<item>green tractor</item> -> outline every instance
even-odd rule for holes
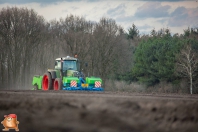
[[[55,61],[55,69],[48,69],[46,73],[42,76],[36,75],[33,77],[32,85],[34,86],[33,90],[62,90],[77,91],[75,90],[84,91],[103,91],[105,90],[101,87],[102,85],[102,81],[100,78],[94,77],[86,77],[86,79],[84,75],[80,70],[80,63],[78,59],[73,57],[67,56],[68,57],[57,58]]]

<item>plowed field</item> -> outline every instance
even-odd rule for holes
[[[142,94],[132,93],[110,92],[79,92],[57,91],[34,91],[26,90],[28,91],[16,90],[0,90],[0,118],[3,122],[4,116],[12,113],[17,115],[19,123],[19,131],[24,132],[198,132],[198,95],[188,95],[166,94]],[[1,123],[0,129],[4,128]],[[14,129],[9,131],[15,131]]]

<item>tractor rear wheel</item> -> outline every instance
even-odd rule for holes
[[[42,89],[45,90],[52,90],[52,78],[50,73],[48,72],[43,75],[42,85]]]
[[[54,82],[54,86],[53,84],[54,90],[62,90],[62,80],[60,78],[56,78]]]

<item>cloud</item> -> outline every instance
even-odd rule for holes
[[[118,22],[132,22],[134,20],[134,16],[130,15],[132,16],[128,16],[122,15],[123,16],[119,16],[114,19]]]
[[[100,18],[105,17],[114,19],[118,25],[121,25],[127,31],[128,27],[129,29],[133,23],[137,26],[140,31],[144,33],[148,32],[149,33],[153,28],[158,29],[170,27],[174,33],[181,32],[189,26],[194,27],[198,26],[198,2],[194,1],[168,0],[150,0],[152,1],[144,0],[110,0],[106,1],[102,0],[0,0],[0,10],[3,8],[15,6],[20,7],[26,7],[29,9],[34,9],[38,14],[43,16],[48,21],[54,19],[65,18],[67,15],[71,14],[79,16],[83,16],[87,20],[98,22]]]
[[[107,11],[107,15],[112,18],[116,20],[116,22],[120,23],[125,22],[125,23],[127,22],[131,22],[132,24],[132,21],[134,17],[134,16],[129,13],[128,15],[127,13],[129,12],[125,11],[127,10],[128,7],[129,9],[128,5],[122,3],[113,8],[108,9]]]
[[[162,6],[160,2],[148,2],[146,3],[137,9],[136,14],[135,12],[135,17],[140,18],[149,18],[147,17],[153,18],[168,17],[169,15],[168,11],[170,8],[170,6],[168,5]]]
[[[182,18],[187,18],[188,17],[187,10],[185,7],[180,7],[176,8],[176,9],[172,14],[171,12],[171,17],[176,17],[181,19]]]
[[[196,26],[198,23],[198,7],[196,8],[191,8],[180,7],[176,8],[174,12],[171,13],[171,17],[169,18],[168,23],[169,25],[174,27],[177,26],[182,26],[186,25],[191,26]]]
[[[0,0],[0,4],[8,3],[13,4],[20,4],[35,3],[48,4],[60,2],[66,1],[69,2],[80,1],[82,0]]]
[[[125,4],[121,4],[117,6],[117,7],[109,9],[107,12],[107,14],[113,16],[125,14],[125,8],[126,8]]]
[[[145,25],[140,25],[138,26],[137,24],[137,27],[141,34],[150,34],[151,31],[154,27],[147,24],[143,24]]]
[[[35,3],[48,4],[62,2],[73,2],[86,1],[84,0],[0,0],[0,4],[6,4],[4,3],[15,4],[20,4]],[[88,2],[97,2],[101,0],[99,0],[85,0]]]
[[[141,26],[137,26],[139,30],[143,30],[144,29],[145,30],[150,29],[154,28],[153,27],[147,24]]]

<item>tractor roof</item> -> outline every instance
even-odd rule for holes
[[[67,56],[66,57],[62,57],[62,60],[76,60],[78,59],[73,57]],[[56,60],[61,60],[61,58],[56,58]]]

